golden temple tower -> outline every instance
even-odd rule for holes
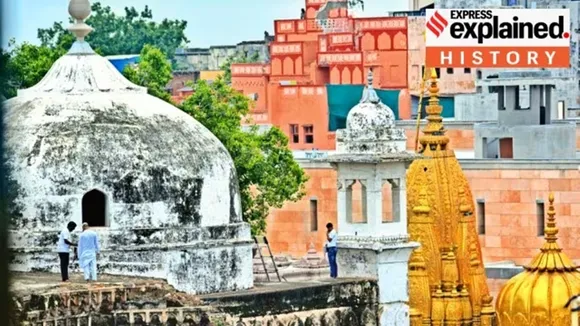
[[[533,258],[530,264],[524,267],[524,271],[510,279],[504,286],[498,295],[496,306],[498,313],[499,326],[564,326],[571,325],[571,314],[566,305],[571,296],[580,294],[580,273],[577,266],[563,253],[557,242],[557,236],[558,230],[555,222],[554,195],[550,193],[549,198],[548,218],[545,229],[545,242],[537,256]]]
[[[484,270],[481,251],[475,224],[473,198],[467,181],[453,150],[449,149],[449,139],[446,135],[441,114],[443,108],[439,103],[439,90],[436,72],[432,68],[429,83],[429,102],[426,108],[427,115],[427,123],[419,140],[424,158],[415,160],[407,170],[408,231],[412,241],[421,242],[421,250],[414,251],[409,263],[410,302],[412,326],[427,325],[456,326],[470,325],[475,326],[492,326],[495,316]]]

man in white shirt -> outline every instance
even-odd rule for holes
[[[327,236],[326,251],[327,251],[330,268],[330,278],[337,278],[337,267],[336,259],[337,251],[337,232],[333,228],[333,224],[328,222],[326,226],[327,230]]]
[[[88,223],[83,223],[82,227],[83,231],[79,237],[78,249],[78,253],[79,265],[83,270],[86,282],[97,281],[97,257],[99,253],[100,249],[99,241],[98,236],[95,232],[89,229]]]
[[[76,244],[72,243],[70,239],[70,232],[74,231],[76,227],[76,223],[71,221],[67,225],[67,227],[60,232],[57,245],[57,251],[59,255],[60,260],[61,274],[63,283],[69,281],[68,271],[70,258],[70,246],[76,246]]]

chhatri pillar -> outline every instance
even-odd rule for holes
[[[407,120],[411,119],[412,116],[411,97],[409,90],[405,88],[400,91],[398,98],[398,106],[399,120]]]
[[[338,186],[337,209],[338,213],[338,251],[337,260],[339,277],[363,277],[376,278],[379,284],[380,322],[382,326],[391,325],[404,326],[409,325],[408,262],[412,251],[418,247],[418,243],[410,242],[407,232],[406,183],[406,168],[418,155],[406,152],[406,138],[403,129],[396,129],[393,111],[381,102],[372,86],[373,79],[372,72],[369,72],[368,83],[360,103],[348,113],[346,129],[338,130],[336,138],[336,153],[325,159],[337,170]],[[353,187],[354,183],[360,183],[361,195],[362,217],[354,218],[353,213]],[[385,187],[390,187],[391,214],[387,214],[383,191]]]

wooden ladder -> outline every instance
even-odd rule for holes
[[[267,238],[264,236],[253,237],[257,248],[257,253],[259,256],[263,267],[269,283],[271,280],[266,263],[264,258],[270,258],[275,272],[278,280],[278,282],[282,282],[274,257],[272,254]],[[267,247],[267,255],[264,255],[262,249]]]

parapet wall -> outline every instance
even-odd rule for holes
[[[253,244],[251,240],[249,226],[244,223],[202,228],[180,228],[164,227],[114,229],[110,228],[93,228],[99,236],[101,248],[98,264],[98,272],[108,274],[157,278],[166,280],[179,290],[194,294],[220,292],[251,288],[253,284],[251,253]],[[17,272],[59,272],[58,257],[54,249],[59,230],[46,230],[42,231],[10,231],[10,270]],[[78,268],[78,262],[75,258],[72,264],[73,268]],[[75,231],[73,239],[79,235]]]

